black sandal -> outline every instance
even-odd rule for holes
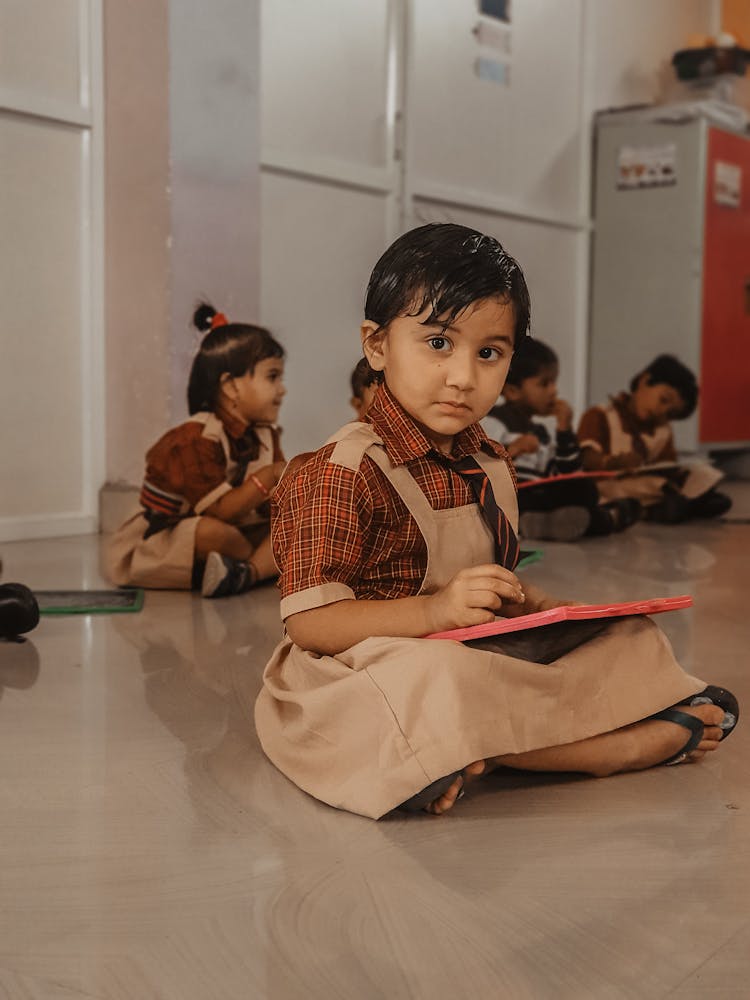
[[[668,721],[681,725],[690,731],[691,735],[682,749],[661,763],[666,766],[682,763],[690,752],[696,748],[703,738],[704,724],[696,717],[680,711],[677,706],[684,705],[714,704],[723,709],[725,714],[719,726],[723,731],[721,742],[733,731],[739,719],[739,705],[734,695],[725,689],[710,685],[703,691],[680,701],[677,705],[649,717],[654,720]]]

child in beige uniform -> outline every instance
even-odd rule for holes
[[[660,630],[645,616],[602,623],[583,633],[565,630],[557,653],[536,658],[503,638],[474,647],[454,641],[420,638],[430,633],[543,610],[563,604],[516,577],[518,515],[514,482],[505,448],[489,440],[479,424],[500,394],[514,348],[529,328],[529,298],[522,271],[496,240],[459,225],[424,225],[398,239],[376,265],[368,289],[361,339],[369,364],[384,377],[363,420],[348,424],[292,475],[283,478],[273,498],[272,541],[280,570],[281,610],[287,633],[267,666],[254,710],[258,735],[268,757],[300,788],[331,805],[377,819],[399,805],[440,813],[452,808],[466,781],[496,766],[604,775],[696,758],[713,749],[736,720],[737,705],[730,695],[682,672]]]
[[[621,478],[599,480],[598,488],[604,502],[627,497],[637,499],[642,505],[644,518],[661,523],[677,523],[692,518],[713,518],[726,513],[731,506],[731,498],[713,488],[722,476],[708,463],[696,463],[680,469],[670,421],[689,417],[694,412],[698,398],[698,385],[692,372],[672,355],[660,355],[630,381],[630,393],[622,392],[612,397],[607,405],[590,407],[582,416],[578,431],[584,469],[629,472]],[[648,465],[672,462],[676,467],[668,471],[648,470]]]
[[[115,584],[181,590],[200,586],[204,597],[218,597],[241,592],[277,573],[270,545],[268,500],[286,464],[282,455],[276,422],[283,395],[283,349],[263,327],[230,322],[206,303],[195,312],[194,323],[205,334],[191,368],[188,390],[189,420],[165,433],[148,452],[139,509],[113,536],[105,551],[106,573]]]

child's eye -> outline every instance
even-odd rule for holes
[[[484,360],[499,360],[502,356],[502,352],[497,347],[484,347],[479,350],[479,357]]]
[[[442,352],[450,347],[450,341],[445,337],[437,336],[429,339],[428,344],[435,351]]]

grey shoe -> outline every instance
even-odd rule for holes
[[[589,527],[591,516],[588,508],[577,506],[564,506],[551,511],[527,511],[520,515],[519,522],[520,535],[524,538],[542,539],[565,542],[573,541],[583,536]]]
[[[202,580],[201,589],[202,596],[206,598],[217,598],[242,593],[252,588],[257,581],[257,577],[252,566],[247,563],[224,556],[212,550],[208,555]]]

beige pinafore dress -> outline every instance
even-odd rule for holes
[[[229,441],[220,420],[212,413],[193,414],[191,420],[206,425],[206,435],[219,441],[224,452],[227,480],[199,501],[191,515],[183,517],[172,526],[145,537],[149,524],[140,505],[102,546],[102,573],[118,586],[134,586],[153,589],[191,590],[195,551],[195,536],[200,517],[209,506],[230,490],[237,470],[237,462],[232,458]],[[247,464],[243,481],[264,466],[280,458],[274,433],[270,426],[257,425],[255,429],[260,442],[259,457]],[[269,524],[267,518],[254,511],[240,528],[255,545],[268,534]]]
[[[611,622],[594,638],[552,662],[543,664],[454,641],[392,637],[369,637],[335,656],[312,654],[284,637],[265,669],[263,686],[255,705],[256,728],[265,753],[282,772],[306,792],[335,807],[377,819],[433,782],[477,759],[569,743],[632,723],[703,689],[706,683],[686,674],[676,662],[667,638],[650,619],[640,616]],[[461,568],[494,561],[494,541],[476,503],[445,511],[433,510],[405,466],[393,467],[377,435],[369,425],[353,424],[346,427],[329,460],[356,469],[366,453],[378,464],[405,502],[427,543],[428,563],[420,593],[428,595],[447,583]],[[516,495],[506,462],[483,454],[473,456],[488,473],[496,499],[514,526],[518,525]]]
[[[664,499],[664,489],[668,482],[688,500],[697,498],[716,486],[724,476],[721,472],[708,463],[692,461],[682,469],[677,463],[665,474],[641,474],[635,473],[616,478],[602,478],[597,481],[597,488],[602,502],[628,497],[636,499],[645,507],[652,506]],[[634,450],[633,436],[623,429],[621,417],[611,402],[604,410],[610,432],[610,450],[612,454],[626,453]],[[642,432],[640,436],[646,450],[645,463],[655,463],[672,439],[672,431],[668,425],[656,427],[652,433]],[[582,441],[581,446],[599,446],[596,442]]]

